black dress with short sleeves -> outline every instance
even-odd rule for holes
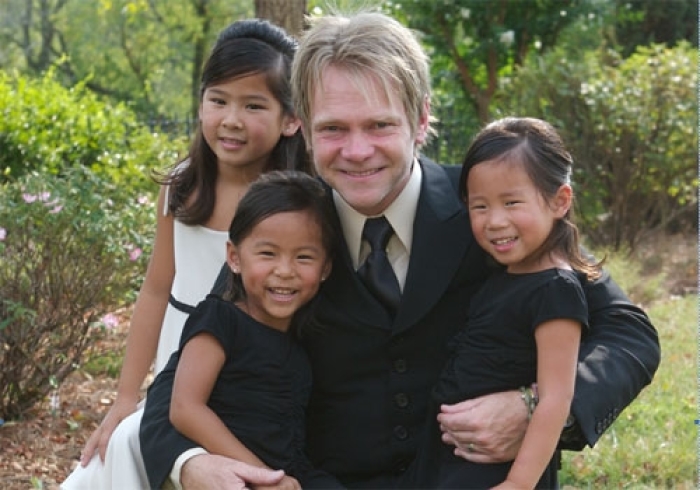
[[[169,419],[169,410],[175,372],[183,346],[198,333],[212,334],[224,348],[226,360],[212,390],[208,405],[243,444],[273,469],[284,469],[286,473],[299,479],[311,469],[304,454],[304,417],[311,386],[311,371],[307,356],[302,348],[290,334],[279,331],[258,322],[231,303],[210,294],[192,313],[184,326],[179,350],[172,355],[163,371],[158,375],[148,391],[140,432],[140,442],[151,488],[160,488],[167,478],[178,454],[199,446],[176,431]]]
[[[487,394],[517,389],[535,382],[537,378],[537,351],[534,333],[537,326],[552,319],[571,319],[581,323],[585,329],[588,323],[588,308],[584,292],[576,273],[568,270],[549,269],[539,272],[524,274],[497,273],[488,279],[471,301],[467,326],[453,338],[450,344],[451,356],[448,360],[433,391],[425,444],[421,445],[416,459],[404,478],[401,487],[422,488],[489,488],[505,480],[512,463],[477,464],[465,460],[453,454],[454,447],[443,443],[436,417],[441,404],[452,404]],[[538,483],[537,488],[551,488],[557,486],[558,461],[554,458]]]

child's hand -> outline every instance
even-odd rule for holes
[[[104,461],[108,443],[115,429],[121,421],[136,411],[137,407],[137,400],[128,400],[118,397],[99,426],[92,434],[86,443],[85,447],[81,453],[80,462],[81,466],[86,467],[97,451],[101,461]]]
[[[528,487],[516,484],[516,483],[510,480],[505,480],[505,481],[498,485],[492,488],[491,490],[523,490],[527,489],[529,490]]]
[[[252,488],[255,490],[301,490],[301,486],[297,480],[291,476],[285,475],[279,483],[275,485],[257,485]]]

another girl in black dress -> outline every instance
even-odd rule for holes
[[[143,452],[149,453],[149,443],[157,441],[188,449],[195,443],[210,452],[255,465],[284,470],[286,474],[280,485],[294,489],[310,469],[303,452],[305,410],[311,386],[311,372],[307,357],[295,338],[310,312],[311,300],[330,271],[333,230],[323,187],[314,177],[298,172],[273,172],[258,178],[241,200],[230,227],[227,248],[227,262],[231,272],[229,291],[222,296],[210,295],[198,305],[185,324],[179,348],[149,389],[140,435]],[[149,457],[146,461],[151,488],[161,488],[174,462]]]
[[[582,329],[587,326],[588,308],[578,273],[594,278],[600,274],[600,264],[591,264],[580,254],[577,227],[571,222],[572,192],[570,182],[572,159],[554,128],[544,121],[528,118],[507,118],[489,124],[477,135],[464,160],[460,182],[461,191],[469,210],[472,230],[477,242],[504,268],[491,276],[470,303],[469,324],[451,341],[453,356],[449,359],[433,392],[433,410],[426,442],[407,477],[406,485],[422,488],[481,488],[518,489],[557,486],[555,450],[569,412],[574,389],[578,351]],[[539,398],[515,461],[499,464],[479,464],[479,442],[471,442],[465,455],[442,441],[437,415],[442,404],[452,404],[489,393],[529,386],[537,382]],[[534,408],[535,400],[526,399]]]

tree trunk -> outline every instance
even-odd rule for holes
[[[255,0],[255,13],[256,17],[267,19],[273,23],[285,29],[291,35],[298,38],[304,28],[304,16],[306,12],[307,0]]]

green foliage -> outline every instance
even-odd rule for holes
[[[155,115],[174,117],[192,113],[192,94],[197,92],[202,61],[220,29],[233,20],[253,16],[253,0],[231,2],[227,0],[122,0],[96,1],[74,0],[4,0],[0,23],[0,67],[16,69],[27,75],[40,76],[52,66],[58,66],[56,78],[65,86],[71,87],[83,80],[90,80],[86,85],[89,90],[108,97],[115,103],[123,102],[146,118]]]
[[[608,244],[615,249],[625,246],[632,248],[648,233],[671,226],[695,226],[695,211],[697,203],[697,131],[696,68],[697,50],[684,43],[674,48],[657,45],[642,47],[631,57],[623,60],[615,52],[604,50],[588,53],[585,59],[571,60],[564,51],[556,50],[547,56],[531,59],[510,85],[498,111],[505,115],[527,115],[547,119],[559,128],[572,151],[575,161],[574,179],[580,221],[587,237],[596,245]]]
[[[630,406],[626,408],[593,448],[587,448],[580,452],[563,452],[563,464],[559,476],[561,489],[622,488],[647,489],[665,488],[697,489],[696,442],[697,431],[693,423],[697,416],[696,390],[690,388],[696,379],[697,329],[690,327],[698,324],[697,298],[695,294],[675,295],[669,293],[669,285],[685,277],[696,285],[697,257],[686,252],[695,249],[695,241],[691,236],[657,236],[655,243],[633,253],[593,250],[597,257],[607,256],[605,267],[635,303],[642,304],[658,331],[662,355],[660,366],[653,380]]]
[[[684,39],[696,47],[698,43],[698,4],[696,0],[665,0],[661,2],[657,0],[616,0],[613,2],[615,9],[614,23],[615,27],[615,41],[619,43],[624,55],[632,54],[637,46],[652,43],[664,43],[671,47]]]
[[[55,80],[55,72],[51,69],[43,78],[33,79],[0,71],[0,182],[17,178],[28,172],[36,171],[50,175],[61,175],[65,169],[77,166],[88,168],[136,191],[151,185],[145,177],[150,169],[175,161],[177,148],[182,146],[181,142],[171,142],[165,136],[152,134],[138,122],[135,115],[123,104],[107,104],[102,102],[81,83],[67,90]]]
[[[524,2],[520,0],[505,0],[497,2],[486,2],[482,0],[441,0],[429,1],[414,0],[385,2],[386,10],[410,27],[419,31],[431,57],[432,63],[439,73],[435,73],[438,84],[444,87],[449,85],[474,112],[482,124],[489,121],[491,101],[499,90],[499,78],[510,76],[517,66],[521,65],[530,50],[547,50],[554,45],[562,29],[591,10],[589,2],[578,0],[540,0],[536,2]]]
[[[122,365],[125,352],[123,348],[119,350],[99,355],[88,355],[81,366],[82,371],[86,372],[94,376],[103,375],[112,378],[118,378]]]
[[[653,381],[623,413],[601,438],[594,448],[576,452],[564,452],[562,469],[560,473],[560,486],[566,488],[696,488],[697,477],[696,448],[697,427],[692,423],[697,417],[696,392],[693,388],[696,377],[696,329],[689,327],[697,324],[697,298],[693,295],[657,302],[647,312],[658,329],[662,351],[662,361]]]
[[[143,275],[155,227],[152,197],[125,188],[106,177],[79,166],[64,170],[60,179],[33,172],[3,185],[0,189],[0,282],[0,363],[0,415],[7,419],[16,418],[41,399],[73,370],[86,346],[88,329],[104,315],[133,300]]]

